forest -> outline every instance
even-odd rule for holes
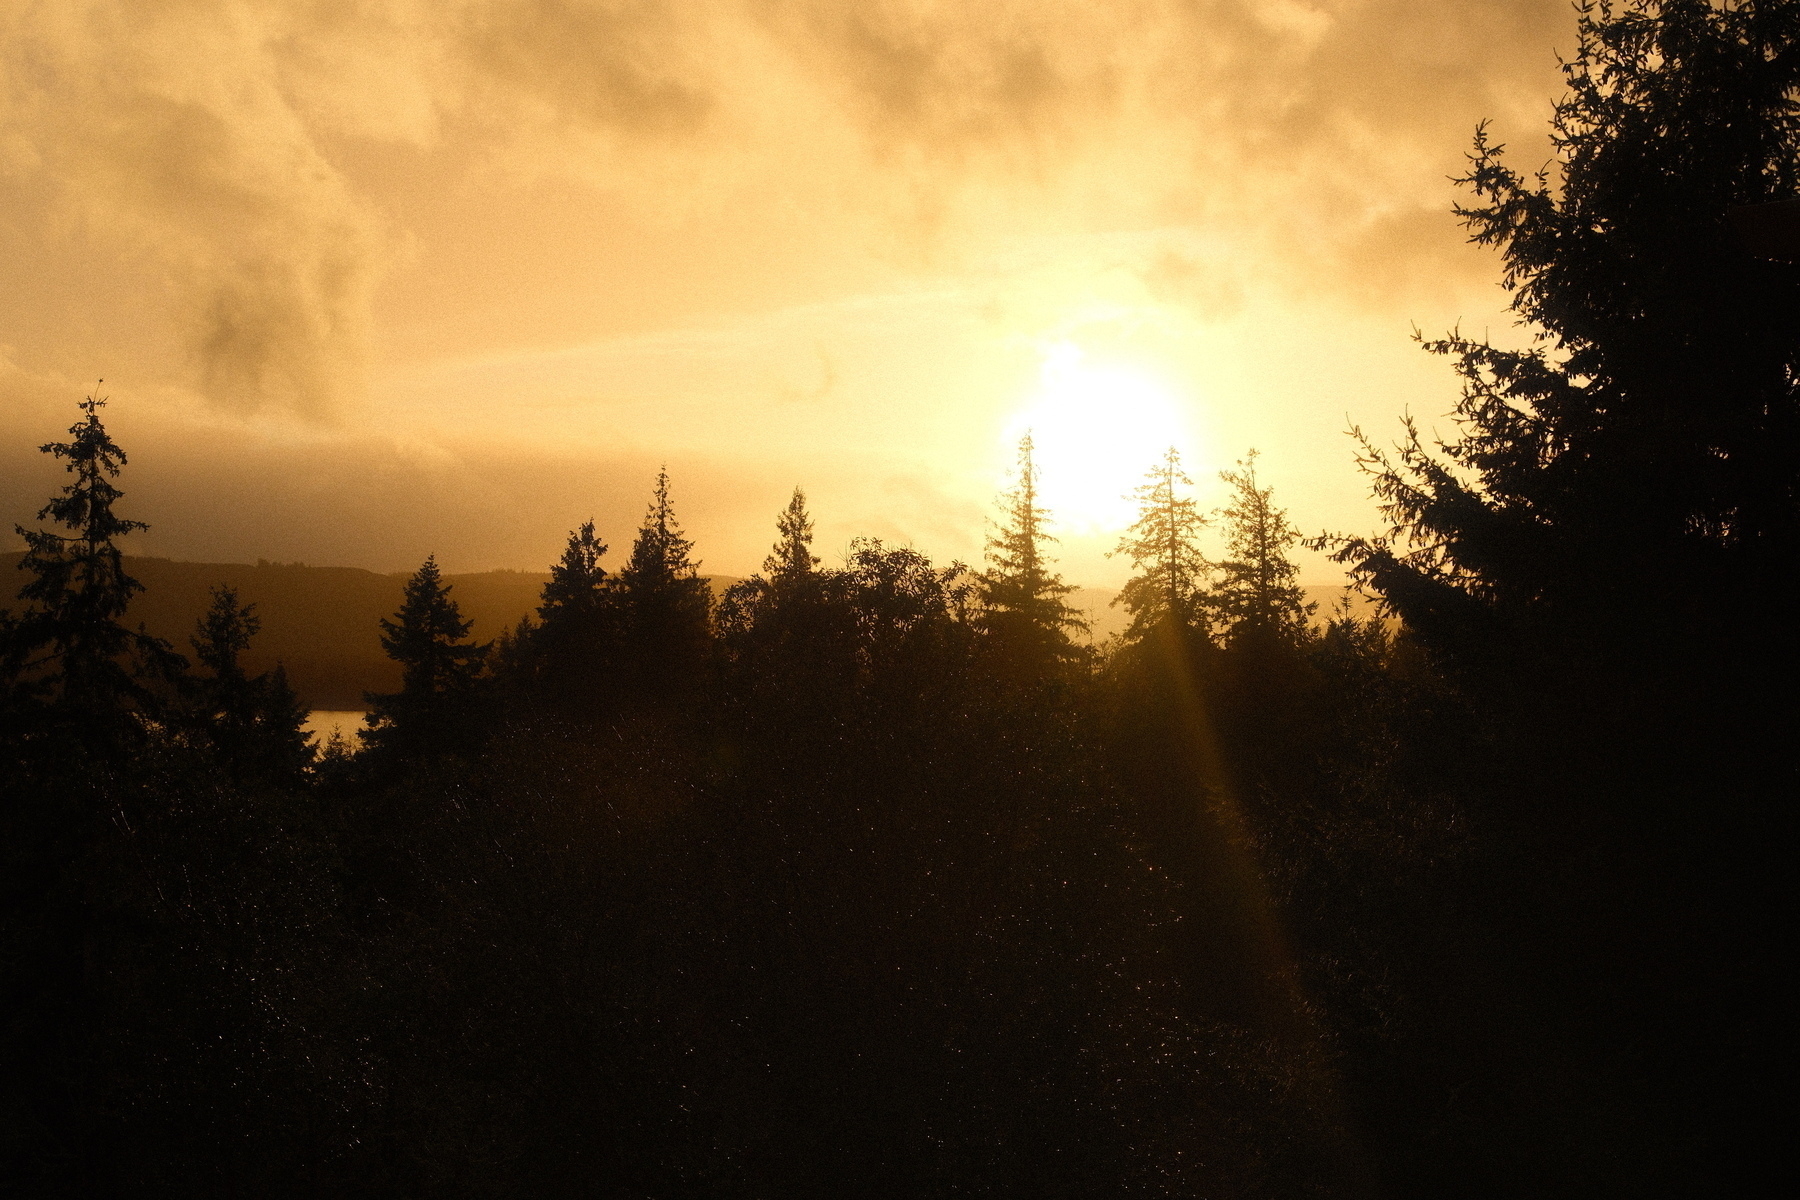
[[[1380,608],[1319,610],[1298,585],[1297,532],[1250,456],[1224,475],[1230,502],[1204,511],[1174,449],[1136,487],[1122,633],[1097,645],[1080,633],[1026,437],[982,564],[935,563],[912,547],[861,538],[837,566],[817,554],[804,491],[775,515],[763,570],[716,593],[700,575],[665,472],[628,547],[580,524],[520,623],[482,643],[433,558],[418,568],[379,634],[399,686],[368,696],[368,730],[315,748],[285,671],[246,669],[259,614],[223,583],[183,645],[149,633],[135,617],[126,462],[90,395],[64,440],[42,446],[69,474],[36,518],[0,621],[0,1191],[12,1196],[1181,1197],[1680,1197],[1747,1195],[1785,1143],[1780,912],[1794,793],[1794,575],[1800,526],[1800,5],[1665,3],[1583,9],[1545,174],[1521,173],[1478,131],[1456,214],[1498,258],[1525,349],[1454,333],[1422,343],[1460,379],[1453,438],[1356,436],[1386,529],[1312,538]]]

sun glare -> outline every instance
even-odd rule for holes
[[[1151,373],[1134,367],[1090,361],[1079,346],[1061,341],[1047,351],[1038,386],[1027,404],[1008,424],[1004,433],[1009,448],[1029,432],[1040,477],[1040,502],[1049,510],[1059,533],[1080,535],[1113,532],[1127,527],[1137,515],[1127,495],[1170,445],[1186,448],[1188,436],[1181,409],[1171,388]]]

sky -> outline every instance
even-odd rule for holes
[[[1065,577],[1084,586],[1117,587],[1131,564],[1110,556],[1143,473],[1173,443],[1206,507],[1224,502],[1220,473],[1255,448],[1259,473],[1302,532],[1380,528],[1347,429],[1391,442],[1405,412],[1447,435],[1455,374],[1413,341],[1454,328],[1512,338],[1494,252],[1471,245],[1451,209],[1474,129],[1484,119],[1523,171],[1550,160],[1545,129],[1575,25],[1566,0],[9,0],[0,10],[0,526],[29,522],[61,475],[37,446],[60,436],[98,386],[109,428],[127,452],[125,515],[151,522],[134,552],[203,561],[297,561],[399,572],[435,553],[447,570],[546,569],[574,525],[592,517],[622,561],[660,465],[707,573],[756,571],[792,488],[805,487],[826,561],[866,535],[977,564],[1021,434],[1032,434]],[[1303,579],[1330,583],[1337,569],[1303,551]]]

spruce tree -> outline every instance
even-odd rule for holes
[[[393,620],[381,619],[381,643],[386,653],[402,667],[402,688],[398,693],[366,695],[372,707],[366,738],[379,749],[406,756],[465,747],[478,740],[479,728],[473,700],[490,645],[470,642],[471,621],[463,618],[432,555],[406,583],[403,603]]]
[[[1409,422],[1397,458],[1365,445],[1365,459],[1393,527],[1386,537],[1344,542],[1340,554],[1429,645],[1493,683],[1508,675],[1538,704],[1545,673],[1639,671],[1647,644],[1699,650],[1683,669],[1742,675],[1747,664],[1719,659],[1745,652],[1769,662],[1764,639],[1789,629],[1785,582],[1800,543],[1800,267],[1755,256],[1733,229],[1733,209],[1800,197],[1800,5],[1791,0],[1646,0],[1580,10],[1578,54],[1564,66],[1570,88],[1551,121],[1556,168],[1524,177],[1480,129],[1464,184],[1474,198],[1458,211],[1479,244],[1500,249],[1512,310],[1536,343],[1514,351],[1456,333],[1426,346],[1455,360],[1463,382],[1458,436],[1434,452]],[[1727,605],[1736,611],[1729,623],[1711,617]],[[1597,696],[1571,700],[1591,712]]]
[[[529,670],[554,701],[566,709],[590,710],[601,696],[616,655],[616,619],[610,580],[600,562],[609,547],[597,536],[591,519],[572,532],[560,560],[552,568],[537,610],[539,624],[521,627],[511,642],[502,646],[502,657],[511,667],[520,657],[529,660]]]
[[[290,782],[297,780],[314,756],[303,729],[307,713],[288,683],[284,666],[253,677],[246,674],[239,660],[262,625],[253,605],[242,605],[234,588],[221,585],[214,587],[208,612],[197,621],[192,642],[198,661],[211,675],[195,681],[202,727],[229,768],[241,777]]]
[[[628,687],[647,697],[675,695],[695,685],[708,652],[711,594],[692,557],[693,543],[684,536],[673,510],[666,467],[659,471],[652,500],[625,567],[620,571],[618,588],[623,644],[621,654]]]
[[[814,574],[820,560],[811,551],[813,524],[807,511],[805,493],[796,486],[787,507],[777,518],[778,540],[762,566],[770,581],[779,587],[799,584]]]
[[[37,514],[73,532],[69,534],[14,526],[28,547],[18,567],[32,576],[18,593],[28,607],[8,624],[0,665],[0,683],[7,691],[6,707],[22,718],[34,713],[70,727],[95,748],[136,740],[147,729],[140,717],[156,717],[162,706],[150,682],[174,680],[185,664],[166,642],[126,626],[122,619],[142,585],[125,571],[117,540],[148,525],[118,516],[114,507],[124,494],[112,483],[128,459],[107,433],[98,413],[107,401],[91,395],[80,406],[85,416],[70,429],[71,441],[44,444],[40,450],[66,461],[73,480]]]
[[[545,585],[537,612],[543,627],[551,627],[565,622],[580,625],[595,621],[604,606],[607,586],[607,575],[600,562],[609,548],[596,536],[594,522],[590,520],[571,533],[561,559],[551,567],[551,578]]]
[[[1113,603],[1124,606],[1133,618],[1125,636],[1128,641],[1141,642],[1160,626],[1185,636],[1206,629],[1206,588],[1213,569],[1197,543],[1208,523],[1193,499],[1179,491],[1192,483],[1182,470],[1179,452],[1172,446],[1133,494],[1139,506],[1139,515],[1114,552],[1127,555],[1139,571],[1125,585]]]
[[[1047,530],[1051,514],[1038,503],[1038,472],[1033,459],[1033,444],[1029,433],[1020,439],[1014,486],[1001,496],[1001,521],[987,544],[988,568],[981,577],[984,611],[983,624],[1003,656],[1026,670],[1072,659],[1078,653],[1070,638],[1070,632],[1084,628],[1084,622],[1063,598],[1075,589],[1051,570],[1045,545],[1056,540]]]
[[[1220,478],[1232,489],[1231,501],[1219,514],[1224,521],[1228,558],[1218,564],[1219,579],[1211,591],[1211,609],[1226,644],[1298,645],[1305,638],[1315,605],[1306,601],[1304,590],[1297,584],[1298,570],[1288,554],[1301,540],[1282,510],[1272,503],[1272,488],[1259,486],[1255,471],[1255,450],[1232,471],[1221,472]]]
[[[789,647],[809,633],[805,627],[816,620],[825,580],[817,568],[820,560],[812,553],[813,523],[807,511],[803,489],[796,487],[786,508],[777,517],[778,538],[762,566],[762,573],[736,582],[727,589],[715,614],[716,626],[734,656],[756,659],[778,647]],[[771,665],[764,661],[757,669],[769,669]]]
[[[1579,6],[1578,43],[1551,124],[1554,163],[1526,176],[1478,129],[1459,213],[1478,244],[1498,249],[1511,308],[1530,342],[1516,350],[1454,332],[1426,347],[1453,360],[1463,383],[1453,436],[1432,445],[1408,422],[1397,453],[1363,449],[1389,527],[1384,536],[1340,541],[1339,554],[1479,706],[1500,754],[1472,745],[1466,757],[1486,768],[1460,781],[1480,832],[1480,881],[1444,905],[1490,922],[1478,938],[1464,923],[1435,945],[1483,945],[1502,959],[1446,968],[1509,983],[1499,995],[1449,1003],[1433,1018],[1475,1043],[1518,1046],[1518,1064],[1497,1070],[1498,1056],[1427,1062],[1419,1078],[1465,1077],[1475,1089],[1519,1098],[1453,1128],[1476,1148],[1417,1189],[1438,1195],[1529,1146],[1496,1192],[1639,1195],[1753,1194],[1774,1163],[1783,1076],[1768,1051],[1789,1037],[1777,982],[1786,971],[1772,917],[1789,887],[1791,856],[1779,835],[1794,787],[1793,564],[1800,555],[1800,268],[1741,240],[1733,212],[1800,198],[1800,4],[1792,0],[1636,0]]]

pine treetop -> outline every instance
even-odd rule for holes
[[[1721,587],[1758,595],[1753,579],[1792,561],[1800,536],[1794,469],[1800,357],[1793,264],[1758,259],[1738,239],[1728,218],[1735,207],[1800,198],[1800,6],[1789,0],[1725,5],[1698,0],[1642,0],[1628,5],[1580,5],[1577,52],[1563,67],[1569,86],[1550,121],[1555,166],[1523,176],[1480,126],[1462,185],[1473,197],[1456,209],[1477,243],[1500,250],[1511,307],[1537,344],[1515,351],[1455,332],[1424,346],[1453,359],[1462,378],[1458,435],[1432,448],[1407,421],[1397,456],[1364,441],[1362,458],[1391,529],[1383,538],[1322,538],[1412,626],[1440,647],[1497,646],[1556,612],[1585,626],[1577,641],[1612,636],[1618,579],[1664,591],[1660,601],[1635,607],[1673,630],[1718,607]],[[1782,622],[1781,601],[1756,600],[1766,619]],[[1689,570],[1713,574],[1714,584],[1695,587]]]
[[[14,526],[27,543],[27,554],[20,567],[36,576],[20,590],[20,598],[53,611],[73,605],[89,620],[110,621],[122,616],[143,585],[125,573],[115,539],[148,528],[148,524],[119,517],[112,508],[123,494],[111,481],[127,463],[127,455],[111,439],[98,415],[107,400],[90,395],[80,406],[86,416],[70,428],[71,442],[43,444],[39,450],[65,460],[75,478],[36,515],[78,532],[71,536]]]
[[[571,533],[560,560],[551,566],[551,577],[543,589],[537,612],[540,619],[551,620],[560,612],[587,612],[599,606],[607,585],[607,574],[599,562],[608,550],[607,545],[596,535],[594,521],[588,520]]]
[[[1128,528],[1114,553],[1124,553],[1140,571],[1126,584],[1115,601],[1134,615],[1129,636],[1139,637],[1167,615],[1188,628],[1200,622],[1207,582],[1214,568],[1199,547],[1199,537],[1210,523],[1191,496],[1184,495],[1177,489],[1193,485],[1182,469],[1179,451],[1172,445],[1132,494],[1139,506],[1139,518]]]
[[[126,454],[111,439],[98,413],[107,401],[90,394],[80,406],[84,415],[70,430],[71,441],[47,443],[40,450],[64,461],[75,478],[37,514],[72,531],[71,535],[14,526],[28,547],[18,566],[30,576],[18,594],[30,607],[9,625],[0,674],[21,682],[26,694],[50,697],[54,704],[84,721],[101,718],[95,735],[105,741],[130,736],[130,724],[112,720],[127,711],[154,708],[157,701],[140,676],[175,677],[186,662],[163,641],[120,622],[142,585],[125,572],[116,539],[149,526],[120,517],[113,508],[123,494],[111,481],[126,463]]]
[[[434,555],[428,558],[406,584],[403,602],[394,620],[381,619],[381,643],[387,654],[403,666],[403,692],[430,694],[456,690],[475,679],[490,647],[467,642],[473,623],[462,617],[457,603],[448,595],[452,587],[444,583]]]
[[[778,540],[762,566],[771,581],[780,584],[794,582],[812,573],[821,560],[810,551],[813,538],[813,523],[807,511],[804,491],[797,485],[788,505],[777,518]]]
[[[1273,487],[1260,486],[1255,473],[1256,450],[1251,450],[1234,471],[1221,472],[1220,478],[1233,489],[1231,501],[1219,512],[1225,523],[1228,559],[1218,564],[1221,579],[1212,591],[1211,604],[1220,620],[1231,629],[1253,628],[1286,638],[1303,633],[1316,606],[1306,600],[1304,590],[1297,585],[1298,569],[1288,554],[1301,540],[1283,510],[1273,505]]]
[[[1081,627],[1084,622],[1061,598],[1076,590],[1049,569],[1052,560],[1045,554],[1044,545],[1058,540],[1046,530],[1052,515],[1038,503],[1039,474],[1033,458],[1033,440],[1028,433],[1020,439],[1014,486],[1001,496],[1001,519],[987,543],[988,570],[982,575],[985,603],[992,609],[1019,614],[1049,630],[1060,632]]]
[[[212,588],[210,608],[197,622],[194,636],[190,639],[199,661],[221,679],[243,679],[239,658],[262,627],[254,604],[241,605],[235,588],[221,584]]]
[[[693,545],[684,535],[673,513],[668,473],[665,466],[659,471],[651,504],[633,546],[629,560],[620,573],[621,583],[632,592],[654,591],[697,578],[698,564],[691,560]]]

